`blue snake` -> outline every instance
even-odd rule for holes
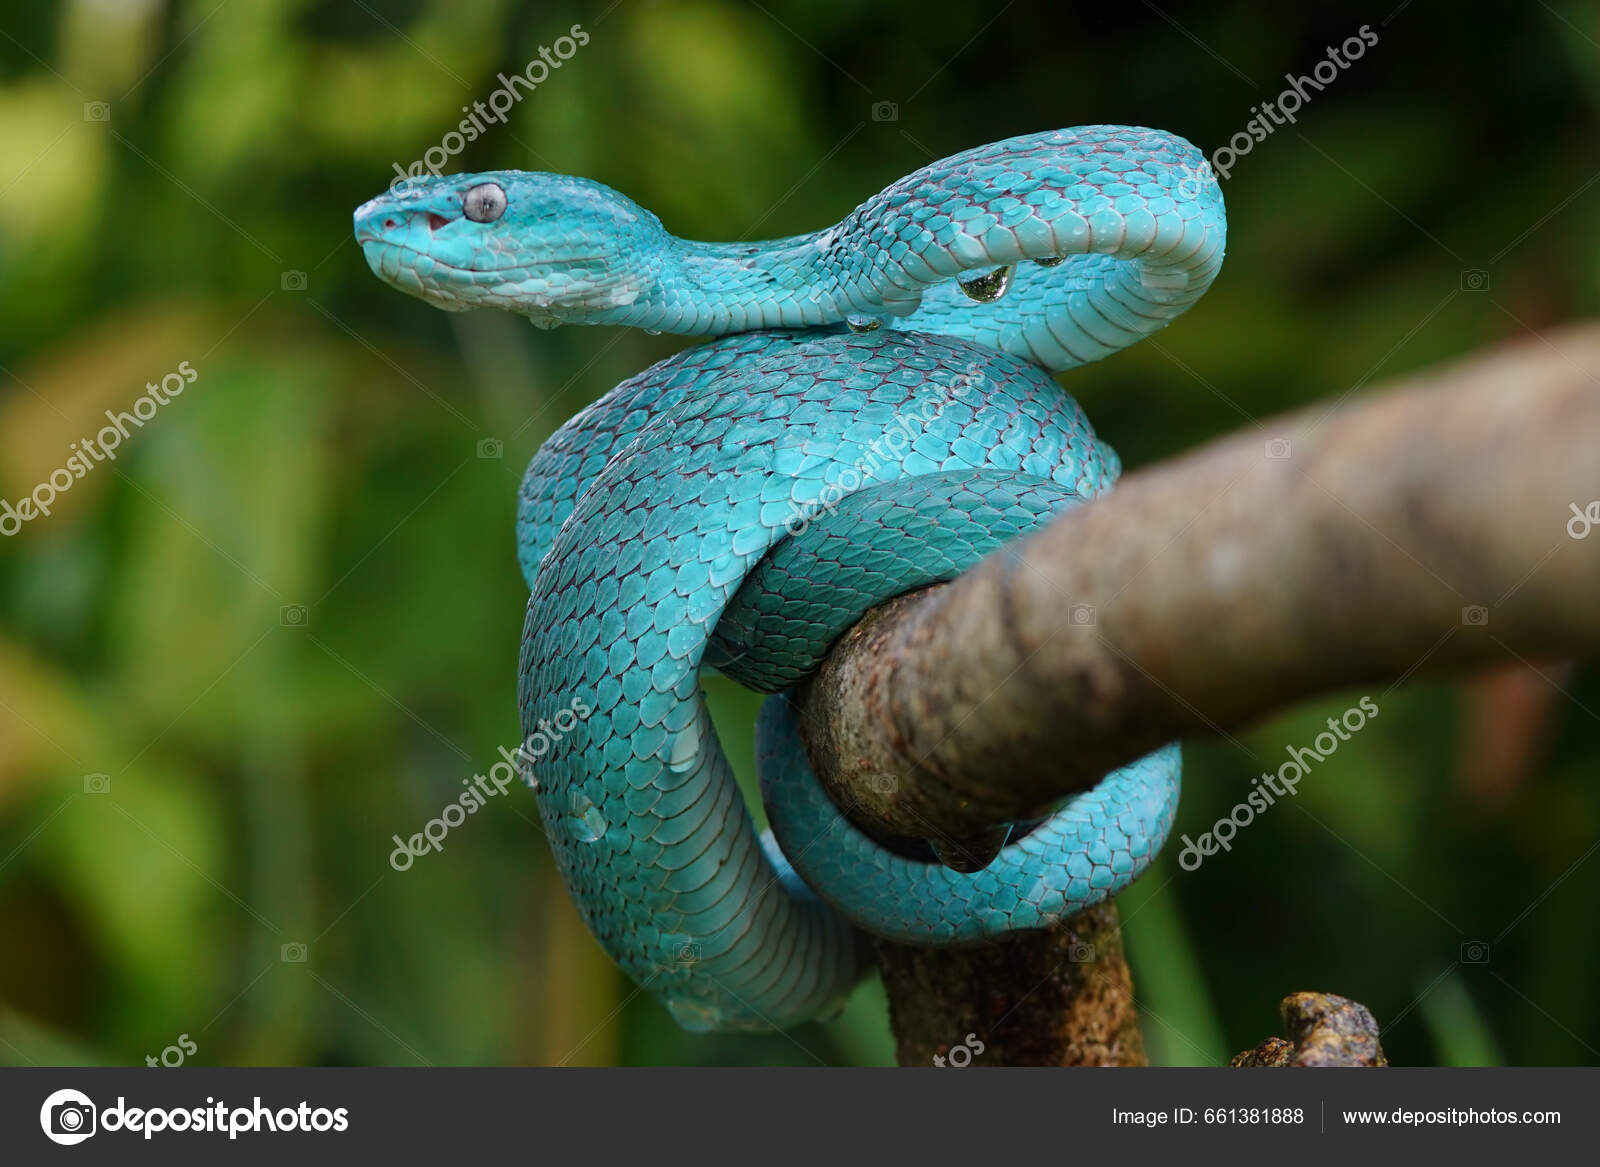
[[[520,656],[519,698],[526,763],[558,868],[590,929],[617,962],[691,1030],[781,1028],[834,1013],[870,961],[863,933],[918,945],[964,945],[1051,925],[1121,890],[1151,862],[1173,823],[1181,768],[1174,743],[1013,828],[992,861],[975,871],[955,870],[925,843],[876,840],[851,823],[810,772],[785,692],[815,668],[837,636],[883,599],[951,577],[1063,510],[1109,490],[1121,465],[1050,374],[1100,359],[1166,325],[1206,291],[1224,258],[1222,193],[1201,154],[1183,139],[1148,128],[1091,126],[1024,135],[959,153],[898,180],[827,230],[762,243],[701,243],[673,237],[654,215],[616,191],[584,178],[509,170],[415,180],[358,208],[355,231],[371,269],[388,284],[448,311],[498,307],[539,325],[605,324],[716,338],[653,365],[571,419],[533,457],[520,490],[518,559],[531,589]],[[757,722],[757,760],[771,833],[758,834],[707,712],[699,673],[708,667],[770,695]]]

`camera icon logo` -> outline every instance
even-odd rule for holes
[[[303,605],[285,605],[280,608],[280,624],[285,627],[305,627],[308,623],[308,608]]]
[[[307,945],[302,942],[291,942],[281,945],[281,962],[288,963],[304,963],[307,958]]]
[[[297,270],[289,270],[282,272],[280,282],[281,290],[288,292],[302,292],[307,290],[308,282],[307,272]]]
[[[1097,955],[1095,946],[1090,942],[1080,941],[1071,945],[1068,954],[1068,959],[1075,963],[1090,963],[1096,961]]]
[[[40,1123],[44,1133],[51,1141],[60,1145],[76,1145],[95,1134],[97,1127],[97,1107],[85,1094],[73,1089],[61,1089],[50,1094],[45,1100],[40,1111]]]
[[[890,795],[896,793],[899,783],[895,775],[879,773],[869,776],[868,787],[880,795]]]
[[[104,773],[97,772],[89,774],[84,777],[84,793],[93,795],[108,794],[112,783],[110,776]]]
[[[1487,942],[1479,941],[1470,941],[1462,944],[1460,948],[1460,963],[1465,964],[1489,964],[1490,952],[1490,946]]]
[[[1274,438],[1267,441],[1265,445],[1265,458],[1279,460],[1291,458],[1291,444],[1288,438]]]
[[[1094,605],[1086,604],[1077,604],[1071,606],[1069,610],[1069,623],[1074,626],[1087,627],[1096,625],[1096,609]]]
[[[1466,269],[1461,272],[1460,279],[1460,290],[1472,292],[1488,291],[1491,287],[1491,281],[1490,274],[1484,269]]]
[[[883,100],[872,103],[870,113],[873,122],[894,122],[898,120],[898,104]]]
[[[1484,605],[1471,605],[1461,608],[1461,625],[1472,627],[1480,627],[1487,626],[1489,622],[1489,610]]]
[[[110,104],[102,101],[91,101],[83,104],[83,120],[90,122],[108,122],[110,115]]]
[[[504,444],[502,440],[497,438],[484,438],[477,441],[477,457],[482,460],[498,460],[502,458],[504,453]]]
[[[702,958],[700,945],[695,942],[685,942],[678,945],[674,953],[674,962],[680,965],[697,964]]]

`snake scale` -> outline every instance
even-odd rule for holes
[[[1122,889],[1150,863],[1172,824],[1180,781],[1176,744],[1118,770],[1036,822],[1017,824],[989,865],[967,873],[942,864],[926,845],[882,845],[851,824],[811,775],[784,692],[816,667],[834,638],[883,599],[956,575],[993,550],[1112,487],[1120,462],[1050,375],[1106,356],[1164,326],[1202,295],[1222,264],[1226,225],[1220,189],[1198,150],[1179,137],[1141,127],[1093,126],[1023,135],[956,154],[899,180],[824,231],[761,243],[700,243],[673,237],[650,212],[599,182],[554,174],[502,171],[418,179],[357,209],[355,231],[372,271],[389,284],[444,309],[505,308],[543,327],[586,322],[716,338],[652,365],[570,420],[533,457],[520,490],[518,558],[531,588],[520,657],[521,730],[543,748],[528,768],[558,867],[588,926],[617,962],[691,1030],[785,1027],[835,1012],[867,963],[863,932],[924,945],[960,945],[1052,924]],[[710,721],[698,676],[706,667],[769,694],[757,726],[758,762],[771,833],[759,836]]]

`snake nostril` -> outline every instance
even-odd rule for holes
[[[398,221],[393,218],[386,218],[383,225],[385,229],[392,229],[398,226]]]

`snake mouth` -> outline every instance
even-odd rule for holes
[[[450,263],[433,253],[374,234],[357,235],[357,241],[365,253],[369,245],[376,245],[409,258],[410,262],[402,265],[402,270],[415,271],[417,261],[426,259],[435,267],[451,273],[468,276],[491,276],[515,269],[510,267],[502,268],[486,268],[466,267]],[[369,253],[369,264],[373,260]]]
[[[450,262],[433,251],[368,230],[356,236],[373,274],[397,289],[451,313],[486,307],[512,308],[540,327],[555,327],[566,308],[580,309],[592,302],[597,290],[609,287],[605,256],[588,254],[569,256],[539,256],[536,264],[510,263],[500,267],[474,267]],[[602,292],[608,305],[631,302],[631,298],[614,290]]]
[[[365,250],[370,243],[399,252],[412,259],[413,269],[417,260],[426,259],[435,267],[451,273],[468,276],[494,276],[506,273],[529,273],[527,265],[513,264],[502,267],[469,267],[451,263],[428,251],[372,233],[363,233],[356,236],[357,244]],[[538,268],[557,270],[584,264],[605,264],[610,257],[597,254],[540,257]]]

